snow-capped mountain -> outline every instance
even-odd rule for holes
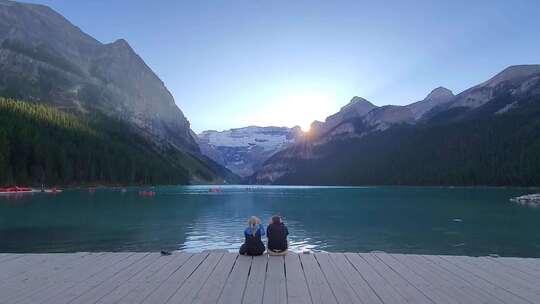
[[[258,169],[261,164],[277,152],[283,150],[302,136],[302,132],[299,127],[290,128],[284,127],[268,127],[248,126],[250,127],[239,128],[222,131],[209,130],[198,134],[198,140],[202,153],[242,177],[250,176]]]

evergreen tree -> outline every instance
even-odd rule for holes
[[[193,174],[213,180],[216,176],[213,170],[197,158],[174,148],[157,147],[138,135],[126,123],[97,114],[83,117],[61,111],[46,105],[15,100],[0,97],[0,185],[13,184],[59,184],[64,185],[88,183],[121,184],[188,184]]]

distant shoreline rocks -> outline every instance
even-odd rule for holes
[[[540,193],[535,193],[537,194],[532,194],[520,196],[519,197],[511,198],[510,201],[523,205],[525,205],[535,207],[540,207]]]

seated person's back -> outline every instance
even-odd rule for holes
[[[284,224],[279,216],[273,216],[271,222],[267,227],[268,249],[277,252],[283,251],[287,250],[288,246],[287,239],[288,233],[288,229]]]
[[[265,235],[264,229],[260,221],[257,217],[252,216],[248,221],[248,227],[244,230],[245,242],[241,247],[239,251],[240,254],[253,256],[262,255],[265,250],[264,242],[263,244],[261,237]]]

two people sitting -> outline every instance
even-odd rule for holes
[[[261,239],[265,234],[265,230],[259,218],[253,216],[248,219],[248,227],[244,230],[245,242],[240,248],[239,253],[243,255],[255,256],[262,255],[265,250],[265,246]],[[266,229],[268,242],[268,255],[284,255],[287,253],[288,243],[287,244],[288,229],[284,224],[280,216],[273,216],[270,223]]]

